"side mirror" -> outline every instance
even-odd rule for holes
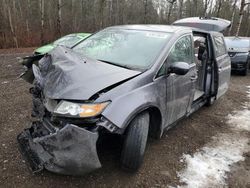
[[[171,65],[170,66],[168,70],[168,73],[174,73],[178,75],[183,75],[187,74],[190,68],[189,64],[185,62],[176,62]]]

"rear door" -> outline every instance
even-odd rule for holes
[[[186,18],[178,20],[173,23],[173,25],[186,26],[190,27],[197,28],[207,31],[211,31],[222,32],[231,26],[231,22],[227,20],[219,18],[211,17],[212,18],[202,17],[188,17],[190,18]]]
[[[217,94],[217,98],[219,98],[221,96],[228,90],[230,81],[231,69],[231,61],[229,55],[228,55],[224,39],[223,35],[218,33],[214,33],[212,36],[213,45],[214,49],[215,67],[215,76],[216,74],[215,79]]]
[[[180,37],[172,47],[166,61],[168,68],[172,64],[176,62],[185,62],[189,64],[190,68],[189,72],[185,75],[177,75],[173,73],[168,75],[167,82],[167,106],[166,115],[167,125],[174,123],[177,120],[186,115],[186,114],[190,109],[195,90],[195,84],[197,79],[197,75],[196,66],[194,60],[193,42],[191,34]]]

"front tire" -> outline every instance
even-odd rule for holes
[[[138,170],[142,163],[146,146],[148,136],[149,126],[149,114],[146,112],[144,112],[135,117],[129,125],[128,129],[127,130],[122,151],[121,158],[121,165],[123,169],[135,172],[136,171]]]

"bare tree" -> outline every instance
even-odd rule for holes
[[[9,23],[11,31],[11,33],[13,38],[14,44],[15,42],[15,47],[17,48],[19,47],[17,38],[13,23],[12,15],[11,12],[11,8],[9,4],[7,4],[5,0],[3,0],[3,5],[6,6],[7,6],[8,18]]]
[[[40,10],[41,22],[41,26],[40,41],[42,45],[44,42],[44,0],[40,0]]]
[[[244,10],[245,6],[250,4],[250,2],[247,2],[246,4],[245,0],[241,0],[240,8],[240,12],[239,13],[240,17],[237,27],[236,32],[236,36],[240,35],[239,34],[242,22],[244,13]]]
[[[211,16],[213,11],[213,6],[214,0],[211,0],[210,5],[209,11],[209,15],[207,16]]]
[[[61,11],[62,7],[62,0],[58,0],[57,3],[57,34],[60,38],[61,34],[61,28],[62,14],[62,9]]]
[[[176,3],[177,0],[167,0],[167,1],[169,4],[169,8],[167,18],[167,23],[170,23],[170,16],[171,16],[174,3]]]
[[[246,21],[248,22],[249,21],[250,13],[250,6],[248,6],[247,10],[247,14]],[[247,24],[247,29],[245,33],[245,36],[248,36],[250,31],[250,24]]]
[[[26,21],[26,31],[29,39],[30,37],[30,32],[29,19],[29,14],[31,7],[31,5],[30,0],[28,0],[27,4],[28,2],[27,8],[28,6],[27,13],[28,11],[26,18],[25,23]]]
[[[218,2],[218,6],[216,16],[217,17],[221,16],[220,15],[222,4],[223,0],[219,0]]]
[[[203,13],[204,11],[204,17],[208,16],[207,15],[208,7],[211,2],[211,0],[205,0],[204,3],[204,8]]]
[[[109,5],[109,14],[108,19],[109,17],[109,25],[112,25],[114,18],[113,20],[114,16],[114,7],[113,0],[110,0]]]
[[[198,0],[193,0],[194,10],[194,15],[196,16],[197,15],[198,7]]]
[[[238,0],[234,0],[233,8],[232,12],[231,21],[231,27],[229,28],[228,35],[231,35],[232,30],[234,22],[236,10],[236,4]]]
[[[182,14],[183,11],[183,0],[179,0],[179,8],[178,15],[178,19],[181,19],[182,17],[183,12]]]
[[[184,17],[199,16],[218,16],[226,19],[231,20],[233,27],[229,30],[228,34],[236,33],[244,35],[250,35],[250,6],[246,7],[250,2],[250,0],[243,0],[244,7],[241,0],[135,0],[52,0],[48,1],[44,0],[0,0],[0,48],[13,47],[20,47],[37,46],[43,43],[49,42],[54,40],[58,37],[73,32],[94,32],[109,25],[129,24],[136,23],[146,23],[165,24]]]
[[[147,13],[148,5],[148,0],[144,0],[144,22],[146,25],[147,21],[147,15],[148,11]]]
[[[106,1],[107,0],[100,0],[99,10],[100,16],[99,17],[100,23],[100,27],[103,28],[103,21],[104,9]]]

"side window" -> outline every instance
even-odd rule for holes
[[[162,76],[166,74],[166,63],[164,63],[159,70],[156,76],[156,78]]]
[[[223,55],[227,53],[226,46],[224,42],[224,40],[222,36],[217,36],[213,37],[214,39],[215,44],[215,48],[216,56],[218,57]]]
[[[187,35],[179,39],[174,45],[171,50],[167,59],[168,64],[171,64],[177,62],[185,62],[191,64],[193,62],[193,58],[194,54],[193,55],[192,44],[191,35]]]

